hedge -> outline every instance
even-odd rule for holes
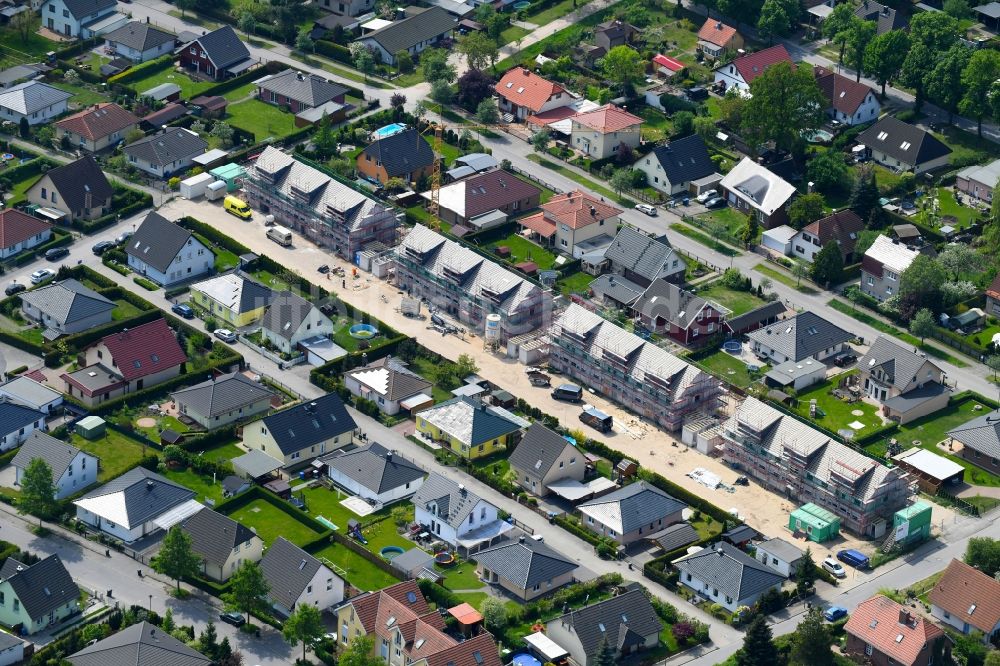
[[[348,48],[328,40],[320,39],[315,41],[315,51],[319,54],[341,63],[346,64],[353,67],[354,65],[350,50]]]
[[[571,533],[596,547],[603,542],[600,536],[582,526],[576,519],[568,517],[564,515],[558,515],[553,517],[553,521],[561,527]]]
[[[257,500],[265,501],[284,513],[293,520],[315,531],[320,535],[314,541],[327,539],[332,532],[329,528],[310,517],[304,512],[259,486],[255,485],[245,492],[223,501],[215,506],[215,511],[227,515]]]
[[[149,291],[155,291],[159,289],[159,286],[150,280],[139,276],[133,277],[133,282],[143,288]]]
[[[37,356],[43,356],[46,351],[45,347],[38,345],[4,329],[0,329],[0,343],[4,343],[21,350]]]
[[[433,581],[421,578],[417,580],[418,587],[423,595],[438,606],[438,608],[452,608],[461,604],[463,600],[446,588],[433,582]]]
[[[173,67],[174,57],[171,53],[138,66],[128,69],[123,72],[108,77],[107,82],[109,85],[116,84],[124,85],[132,81],[144,78],[151,74],[169,69]]]

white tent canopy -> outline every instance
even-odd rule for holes
[[[525,637],[524,640],[529,646],[550,662],[554,662],[561,658],[566,657],[569,653],[542,632],[536,632]]]

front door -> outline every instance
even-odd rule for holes
[[[67,25],[64,25],[64,34],[67,36],[71,36],[71,28],[69,24],[65,24]]]
[[[48,18],[48,27],[50,30],[54,30],[54,19],[52,18]]]

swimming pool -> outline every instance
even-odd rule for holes
[[[384,126],[374,131],[373,135],[375,139],[382,139],[393,135],[403,131],[407,128],[405,124],[393,123],[392,124]]]

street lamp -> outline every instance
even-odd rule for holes
[[[152,594],[150,594],[148,595],[149,599],[149,603],[148,610],[150,614],[151,612],[151,608]]]

